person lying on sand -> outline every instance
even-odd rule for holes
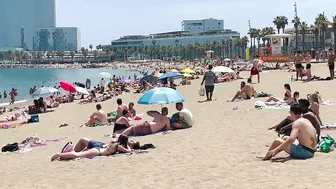
[[[276,102],[272,101],[273,102],[267,102],[266,100],[265,104],[269,106],[276,105],[282,105],[280,104],[284,103],[288,105],[295,104],[293,103],[298,103],[298,100],[300,96],[299,97],[299,92],[296,91],[296,93],[295,91],[293,97],[287,98],[289,99],[285,101],[281,99],[280,100]],[[272,98],[271,96],[270,98]],[[275,98],[274,96],[273,98]]]
[[[309,120],[302,117],[301,114],[301,107],[297,104],[293,104],[290,108],[290,114],[293,120],[295,120],[292,125],[292,130],[289,137],[286,136],[281,139],[277,139],[273,142],[264,158],[261,160],[269,160],[280,152],[283,151],[287,152],[292,158],[297,159],[308,159],[313,157],[315,152],[315,148],[317,141],[316,134],[316,130]],[[299,145],[294,144],[297,138]]]
[[[129,115],[129,111],[127,110],[123,110],[123,115],[116,120],[114,126],[113,133],[115,134],[119,134],[121,133],[128,128],[132,126],[131,125],[128,119]]]
[[[97,111],[93,113],[90,117],[89,121],[84,125],[90,127],[97,125],[103,125],[108,123],[107,118],[107,114],[102,110],[102,106],[99,104],[97,104],[96,107]]]
[[[120,134],[128,136],[133,135],[139,135],[141,136],[156,133],[162,131],[165,127],[166,131],[171,130],[170,121],[168,117],[166,117],[168,113],[168,109],[169,108],[165,107],[161,109],[163,110],[162,111],[161,115],[158,111],[149,111],[146,113],[150,116],[154,118],[152,122],[148,122],[146,121],[142,123],[128,128]]]
[[[310,104],[308,100],[304,99],[299,99],[298,102],[300,106],[302,114],[303,114],[302,117],[308,119],[314,127],[316,129],[317,135],[317,139],[319,139],[320,133],[321,132],[320,125],[321,125],[318,119],[315,114],[311,111],[309,109]],[[289,136],[291,132],[291,131],[293,120],[290,115],[278,124],[268,129],[270,130],[275,129],[275,131],[279,133],[280,134],[284,134],[285,136]]]
[[[284,98],[282,99],[272,96],[264,102],[285,102],[291,98],[292,97],[291,88],[289,84],[284,84],[284,88],[286,92],[285,91]]]
[[[231,101],[232,102],[233,102],[238,98],[245,100],[251,99],[253,97],[258,97],[258,95],[256,91],[255,90],[252,85],[248,84],[247,84],[243,81],[242,81],[240,86],[241,90],[237,92]],[[249,77],[248,81],[249,83],[250,79]]]
[[[116,154],[118,152],[124,153],[128,153],[132,151],[130,150],[128,150],[118,143],[110,142],[105,148],[101,147],[94,147],[85,151],[76,152],[76,151],[61,153],[56,153],[53,157],[52,155],[51,161],[53,161],[57,159],[66,160],[74,159],[77,158],[81,158],[85,157],[86,158],[90,158],[98,156],[108,156]]]
[[[95,101],[97,97],[94,90],[91,90],[90,94],[91,92],[91,94],[87,96],[87,99],[84,99],[79,102],[80,103],[85,103],[94,102]]]

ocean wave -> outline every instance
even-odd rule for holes
[[[27,102],[29,100],[27,99],[25,100],[23,100],[15,101],[14,104],[18,104]],[[9,103],[11,102],[6,102],[4,103],[0,103],[0,107],[3,106],[9,106]]]

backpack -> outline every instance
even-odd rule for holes
[[[5,152],[12,152],[20,150],[19,149],[18,143],[13,143],[11,144],[7,144],[6,146],[2,147],[2,150],[0,151]]]

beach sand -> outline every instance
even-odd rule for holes
[[[71,189],[80,188],[134,188],[138,189],[165,188],[183,188],[187,189],[198,188],[218,188],[222,189],[233,188],[335,188],[336,184],[332,175],[336,173],[335,164],[336,152],[326,153],[316,153],[314,158],[309,160],[286,160],[287,154],[283,153],[278,154],[274,161],[263,162],[258,157],[264,156],[268,149],[265,145],[269,145],[278,136],[273,130],[269,132],[267,128],[276,124],[288,115],[288,110],[256,110],[253,105],[257,99],[231,103],[225,102],[231,98],[239,88],[241,80],[216,86],[215,90],[214,101],[203,103],[196,102],[205,98],[198,95],[200,80],[195,80],[191,86],[182,86],[177,88],[186,98],[185,107],[192,111],[195,117],[195,125],[189,130],[173,131],[166,135],[153,135],[134,138],[142,143],[153,143],[157,148],[145,154],[127,155],[112,157],[102,157],[64,162],[60,161],[50,162],[51,156],[60,151],[67,141],[75,142],[81,137],[85,137],[106,142],[111,139],[103,136],[112,132],[112,127],[80,128],[81,124],[86,121],[95,109],[95,104],[80,105],[76,104],[64,104],[54,112],[40,115],[40,123],[24,125],[14,129],[0,130],[0,144],[3,146],[8,143],[23,141],[27,137],[36,135],[44,139],[65,138],[60,142],[50,142],[46,147],[37,147],[28,153],[6,155],[0,154],[1,170],[1,189],[10,188],[44,188],[67,188]],[[319,90],[324,100],[335,98],[335,81],[322,81],[306,83],[289,81],[294,72],[280,71],[271,71],[261,73],[261,83],[253,85],[258,92],[263,91],[282,98],[284,93],[283,84],[289,83],[293,91],[299,91],[301,97],[305,98],[307,93]],[[322,121],[326,123],[336,122],[335,113],[335,106],[324,105],[320,109]],[[313,74],[326,77],[329,73],[326,64],[312,64],[312,70]],[[114,111],[116,107],[116,98],[102,103],[103,109],[107,111]],[[145,113],[148,109],[160,110],[160,105],[145,106],[136,104],[137,113]],[[127,94],[122,96],[125,103],[132,101],[136,103],[141,94]],[[176,111],[173,104],[168,106],[170,116]],[[336,138],[336,133],[332,131],[322,131]],[[58,128],[62,123],[69,123],[68,127]],[[149,120],[149,116],[144,116],[142,120]],[[246,77],[249,72],[242,72]],[[237,106],[237,110],[232,109]]]

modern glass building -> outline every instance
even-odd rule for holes
[[[238,38],[240,37],[240,33],[231,30],[225,29],[223,25],[224,21],[223,20],[209,19],[203,20],[184,20],[181,24],[184,31],[175,31],[171,32],[161,33],[146,35],[137,35],[125,36],[111,42],[112,47],[123,48],[145,46],[151,46],[155,41],[155,45],[160,46],[172,46],[179,45],[186,46],[189,44],[199,43],[202,45],[208,42],[218,41],[219,42],[226,39]],[[196,26],[194,28],[193,24],[199,24]],[[198,26],[201,28],[199,30]]]
[[[35,30],[34,41],[33,50],[36,51],[76,51],[80,50],[81,46],[81,33],[79,28],[75,27],[57,27],[53,28],[38,28]]]
[[[33,49],[33,38],[35,33],[35,29],[41,27],[56,27],[56,9],[55,0],[0,0],[0,47],[20,47],[28,49]]]

